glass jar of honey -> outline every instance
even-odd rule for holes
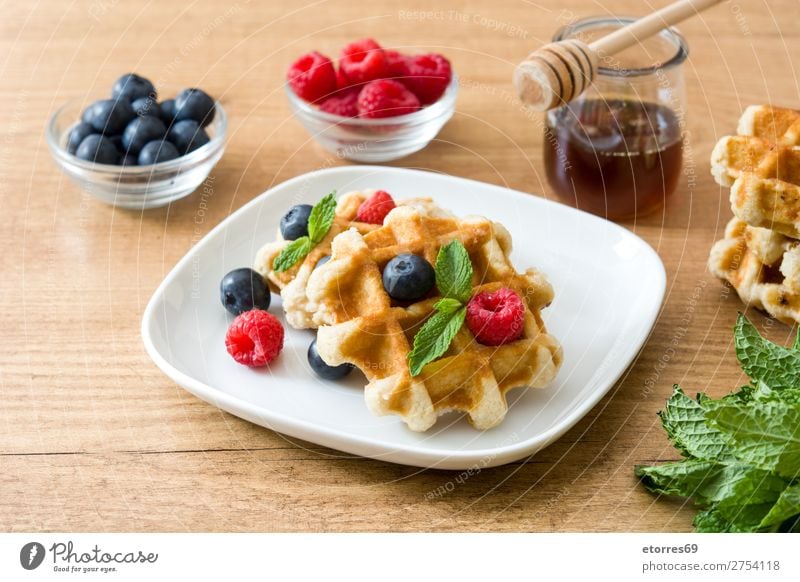
[[[544,159],[548,181],[562,201],[578,208],[612,220],[626,220],[638,217],[661,208],[677,186],[681,171],[683,151],[683,119],[685,112],[685,90],[682,66],[688,54],[688,48],[683,37],[671,28],[615,55],[601,56],[594,83],[573,101],[546,113]],[[580,20],[564,27],[554,36],[554,42],[575,37],[587,43],[635,20],[630,18],[595,17]]]

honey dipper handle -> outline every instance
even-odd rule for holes
[[[666,28],[721,2],[723,0],[680,0],[588,44],[576,39],[568,39],[548,44],[533,52],[515,68],[513,81],[521,101],[534,110],[544,111],[566,103],[578,96],[593,82],[597,70],[599,58],[611,55],[640,42]]]
[[[603,55],[611,55],[634,45],[668,27],[676,24],[722,1],[723,0],[679,0],[609,34],[589,44],[590,48],[597,53]]]

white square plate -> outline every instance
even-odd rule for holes
[[[641,349],[657,317],[665,291],[665,272],[659,257],[643,240],[617,225],[557,203],[493,185],[432,173],[395,168],[349,166],[308,173],[276,186],[228,217],[187,253],[156,290],[145,311],[141,330],[148,354],[170,378],[200,398],[231,413],[272,430],[346,452],[397,463],[448,469],[494,466],[524,458],[552,443],[589,411],[613,385]],[[519,269],[535,266],[544,272],[554,286],[556,299],[543,315],[549,330],[564,346],[564,364],[555,381],[545,389],[519,389],[509,392],[509,414],[500,426],[484,432],[477,431],[456,414],[444,415],[428,433],[411,433],[397,417],[374,417],[363,404],[363,377],[357,370],[341,383],[317,379],[307,365],[306,350],[315,333],[287,328],[284,351],[268,369],[253,370],[235,363],[225,350],[224,337],[230,318],[220,304],[218,286],[223,275],[234,268],[250,266],[258,249],[274,237],[280,217],[295,203],[314,203],[333,189],[340,193],[367,188],[385,189],[397,198],[427,196],[459,215],[479,214],[504,224],[513,236],[513,260]],[[284,321],[279,297],[274,295],[270,311]]]

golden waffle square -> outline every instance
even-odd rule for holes
[[[709,260],[709,270],[716,276],[730,283],[744,303],[759,309],[788,324],[800,323],[800,242],[770,230],[750,226],[738,218],[733,218],[726,227],[724,239],[716,243],[712,248]]]
[[[738,130],[740,135],[723,137],[716,145],[711,156],[711,172],[720,185],[731,187],[730,199],[733,212],[740,219],[753,226],[773,229],[791,237],[800,237],[800,139],[800,112],[766,106],[750,106],[740,119]]]
[[[280,293],[288,323],[293,327],[299,329],[315,328],[319,325],[314,317],[316,306],[309,302],[306,292],[308,278],[321,258],[330,254],[332,241],[336,235],[352,227],[363,234],[377,229],[380,225],[356,221],[359,206],[368,198],[374,194],[375,190],[353,191],[343,195],[337,201],[334,222],[324,239],[303,259],[286,271],[276,272],[272,267],[274,261],[283,249],[291,242],[282,238],[279,228],[274,242],[267,243],[257,253],[253,268],[264,277],[272,291]],[[398,206],[409,205],[416,205],[427,208],[433,213],[445,215],[445,211],[435,207],[430,198],[412,198],[395,202]]]
[[[753,105],[746,108],[738,123],[737,134],[744,136],[754,136],[762,138],[777,144],[791,146],[800,145],[800,111],[766,105]]]
[[[540,313],[553,299],[553,288],[534,268],[519,274],[510,263],[511,239],[505,227],[480,217],[460,219],[433,215],[428,208],[398,207],[387,216],[382,227],[365,234],[352,228],[333,239],[331,260],[313,272],[308,281],[308,296],[318,307],[322,326],[318,329],[317,350],[329,365],[353,364],[363,372],[368,380],[364,395],[368,408],[377,415],[396,414],[414,431],[425,431],[434,425],[439,415],[449,411],[465,412],[476,429],[488,429],[502,422],[507,412],[506,394],[511,388],[526,386],[543,387],[555,377],[562,360],[562,352],[558,343],[546,330]],[[433,265],[442,246],[456,239],[464,243],[473,265],[473,287],[475,293],[509,287],[518,293],[526,307],[523,336],[519,339],[497,347],[484,346],[476,342],[465,324],[441,358],[428,364],[417,377],[410,376],[407,360],[416,333],[432,313],[439,297],[432,296],[413,304],[400,304],[391,300],[383,287],[382,272],[387,262],[400,253],[413,253],[424,257]]]

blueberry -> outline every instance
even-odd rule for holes
[[[120,163],[123,166],[134,166],[138,165],[138,156],[128,153],[122,155]]]
[[[220,284],[220,298],[225,309],[234,315],[257,308],[266,311],[270,305],[271,296],[263,277],[257,272],[249,268],[240,268],[230,272],[223,277]]]
[[[147,143],[164,138],[166,132],[166,128],[163,122],[158,118],[151,116],[144,116],[142,117],[135,117],[126,127],[122,136],[122,143],[124,150],[133,154],[138,154]]]
[[[201,90],[196,88],[188,88],[180,92],[175,100],[175,105],[176,113],[174,119],[178,121],[189,119],[196,121],[205,128],[214,118],[214,100],[207,94]]]
[[[173,144],[164,140],[155,140],[144,145],[139,153],[138,160],[138,164],[144,166],[167,161],[180,157],[180,154]]]
[[[160,119],[163,116],[159,105],[154,98],[149,96],[145,97],[141,97],[132,101],[131,106],[137,116],[144,116],[148,115],[156,117]]]
[[[313,206],[306,204],[294,205],[281,219],[280,224],[280,229],[282,237],[286,240],[295,240],[303,236],[308,236],[308,220]]]
[[[204,129],[194,120],[184,120],[175,123],[170,128],[168,134],[168,138],[183,155],[191,152],[208,143],[210,139]]]
[[[125,154],[125,149],[122,142],[122,135],[114,135],[112,136],[106,136],[107,138],[114,146],[120,154]]]
[[[120,155],[116,148],[110,140],[98,134],[91,134],[82,141],[76,151],[76,156],[81,159],[101,164],[110,164],[115,165],[119,163]]]
[[[435,283],[435,271],[428,261],[418,255],[410,254],[400,254],[389,261],[384,269],[382,278],[384,288],[392,299],[403,301],[411,301],[419,299],[426,295],[433,287]]]
[[[307,354],[309,364],[314,372],[321,378],[329,380],[337,380],[346,376],[353,370],[354,366],[347,363],[336,366],[331,366],[324,362],[318,352],[315,339],[309,346]]]
[[[161,102],[159,106],[161,113],[161,118],[168,127],[174,120],[176,112],[175,103],[175,99],[168,99]]]
[[[136,115],[129,102],[122,100],[105,99],[97,101],[90,105],[84,113],[82,117],[83,121],[90,124],[95,130],[106,135],[113,135],[122,133],[125,127]]]
[[[325,264],[331,259],[331,255],[324,255],[319,259],[315,265],[315,269],[316,268],[320,267]]]
[[[147,79],[133,73],[129,73],[122,76],[115,82],[111,92],[114,99],[121,98],[130,103],[138,98],[150,96],[157,99],[157,93],[152,83]]]
[[[67,142],[67,149],[70,154],[75,154],[76,151],[81,142],[89,135],[97,133],[95,129],[90,124],[83,122],[79,122],[69,131]]]

